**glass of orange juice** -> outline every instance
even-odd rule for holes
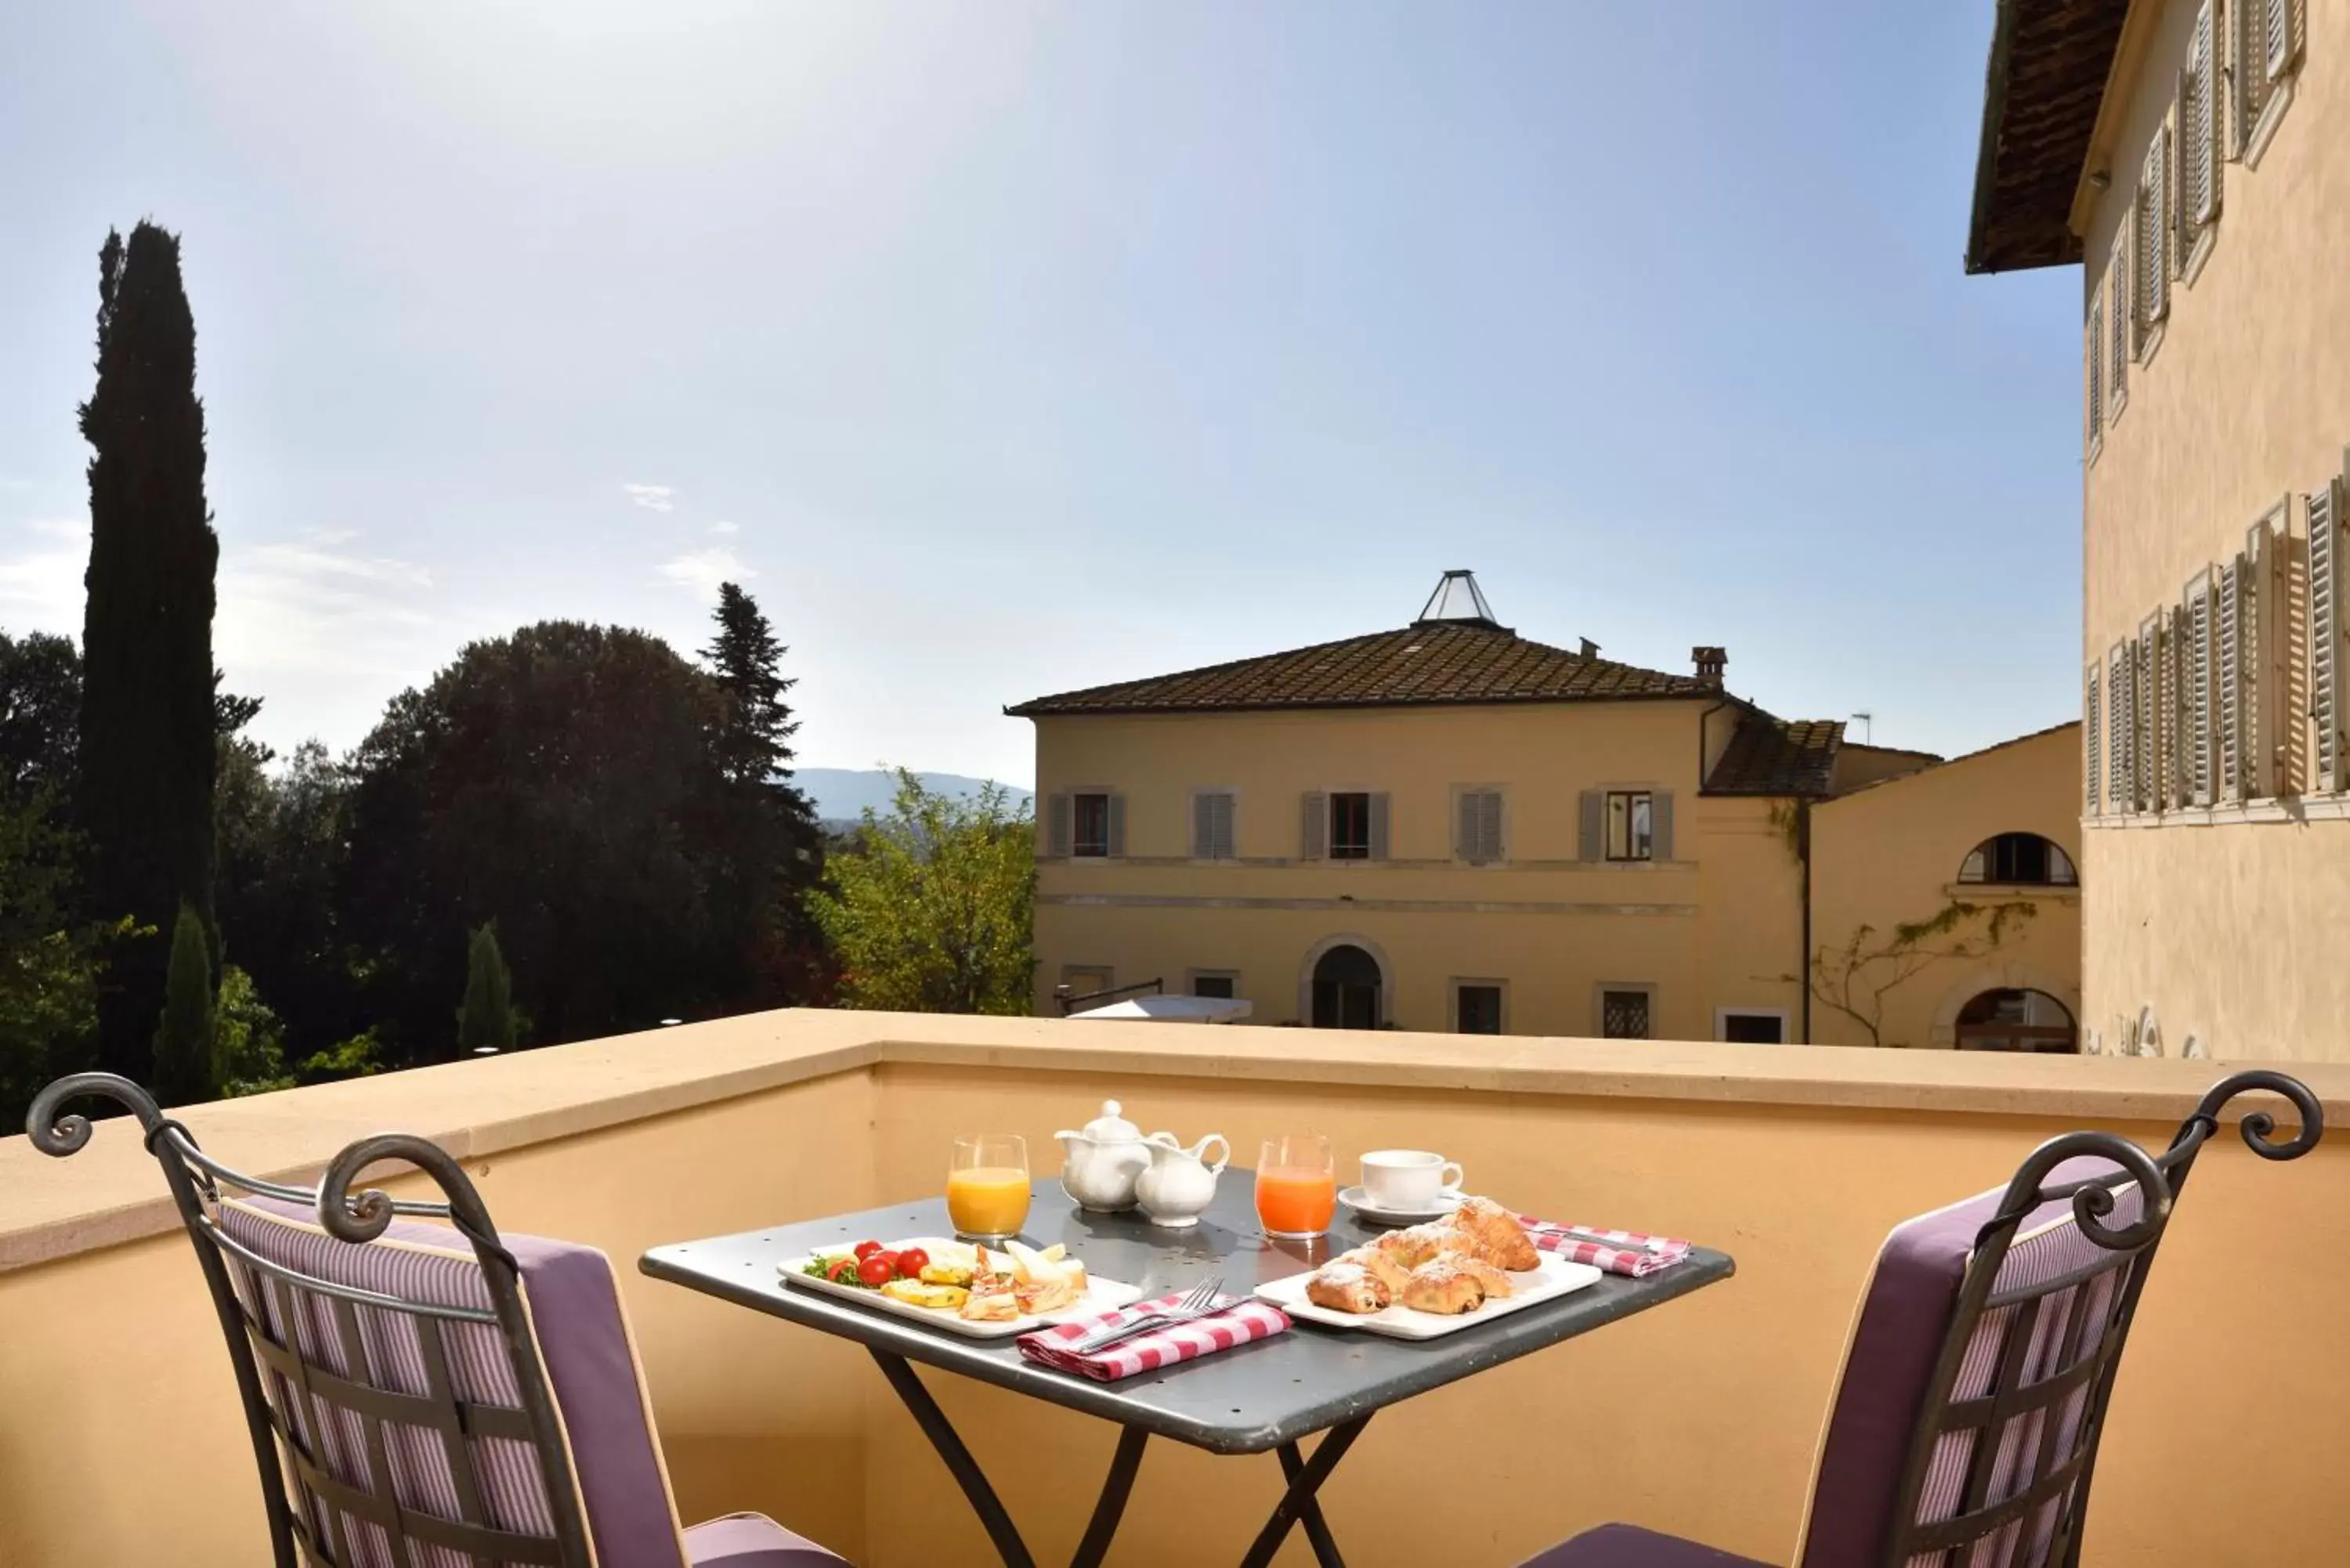
[[[1313,1240],[1326,1234],[1335,1212],[1336,1188],[1331,1140],[1320,1135],[1295,1134],[1264,1140],[1257,1168],[1255,1201],[1258,1217],[1268,1236],[1276,1240]]]
[[[1020,1135],[959,1135],[954,1140],[946,1191],[948,1213],[960,1239],[974,1241],[1002,1241],[1016,1235],[1024,1222],[1030,1204],[1031,1181],[1024,1140]]]

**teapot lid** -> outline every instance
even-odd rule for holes
[[[1139,1141],[1141,1136],[1139,1126],[1122,1116],[1120,1104],[1114,1099],[1103,1102],[1101,1116],[1086,1124],[1082,1134],[1090,1140],[1098,1143]]]

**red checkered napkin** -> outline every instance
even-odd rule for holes
[[[1637,1278],[1644,1277],[1684,1261],[1692,1248],[1686,1240],[1656,1237],[1638,1232],[1553,1221],[1520,1215],[1520,1222],[1526,1227],[1537,1248],[1611,1273]],[[1589,1236],[1605,1238],[1617,1245],[1607,1245],[1536,1228],[1554,1224]]]
[[[1023,1356],[1055,1368],[1107,1382],[1186,1361],[1287,1331],[1291,1320],[1277,1306],[1253,1299],[1221,1298],[1230,1304],[1216,1315],[1152,1330],[1087,1355],[1073,1354],[1063,1347],[1112,1324],[1129,1323],[1151,1312],[1170,1309],[1181,1299],[1180,1292],[1066,1322],[1023,1335],[1016,1342]]]

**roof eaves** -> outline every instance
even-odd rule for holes
[[[1983,254],[1995,181],[2000,130],[2005,115],[2011,63],[2017,19],[2017,0],[1997,0],[1992,41],[1988,63],[1964,271],[1973,276],[2004,270],[1987,262]]]

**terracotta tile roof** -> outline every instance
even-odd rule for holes
[[[1782,721],[1756,711],[1742,719],[1705,783],[1702,793],[1712,794],[1796,795],[1824,797],[1829,794],[1837,750],[1846,727],[1842,721]]]
[[[2082,259],[2081,241],[2070,229],[2071,212],[2130,0],[1997,0],[1965,265],[1970,275],[2064,265]]]
[[[1692,676],[1670,674],[1571,652],[1483,625],[1453,623],[1420,625],[1172,674],[1065,692],[1035,699],[1006,710],[1011,715],[1295,709],[1711,697],[1721,693]]]

